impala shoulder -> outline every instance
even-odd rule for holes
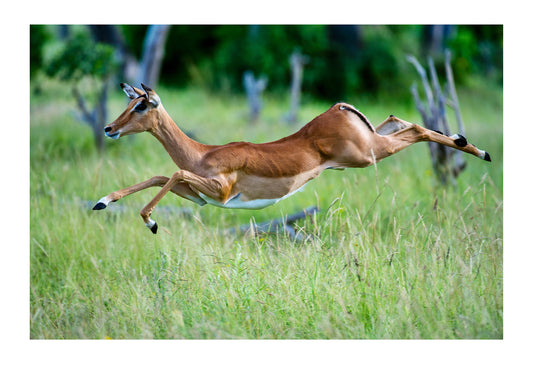
[[[244,162],[248,154],[245,151],[247,142],[233,142],[231,143],[214,147],[203,156],[200,162],[200,165],[202,169],[208,172],[224,172],[233,171],[242,168]]]

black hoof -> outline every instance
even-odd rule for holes
[[[93,208],[93,210],[101,210],[106,208],[107,207],[104,203],[98,202]]]
[[[453,141],[457,146],[461,147],[465,147],[467,145],[467,141],[465,137],[461,135],[456,135],[459,137]]]
[[[158,226],[156,222],[150,229],[154,235],[155,233],[156,235],[158,228]]]
[[[488,152],[485,152],[484,160],[490,162],[491,162],[491,160],[490,156]]]

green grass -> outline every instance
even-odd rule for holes
[[[459,92],[468,140],[491,153],[491,164],[467,155],[468,169],[459,177],[457,188],[436,186],[427,146],[419,143],[371,168],[325,172],[302,192],[263,211],[226,210],[210,206],[198,207],[169,193],[152,214],[161,229],[155,237],[143,224],[138,211],[158,192],[156,188],[127,197],[105,211],[93,212],[89,206],[108,193],[156,175],[171,175],[176,169],[162,147],[148,133],[107,143],[105,153],[99,156],[94,149],[90,130],[72,117],[73,104],[69,98],[53,95],[64,90],[55,83],[44,83],[46,95],[31,97],[30,168],[30,338],[92,338],[308,339],[325,338],[348,339],[428,339],[503,338],[503,157],[502,92],[485,88]],[[289,101],[267,96],[262,120],[254,126],[246,124],[246,105],[242,97],[213,95],[196,88],[178,90],[162,87],[158,92],[168,112],[181,127],[203,142],[217,144],[238,140],[262,142],[285,136],[300,127],[285,125],[281,120]],[[252,237],[226,234],[223,230],[254,221],[263,221],[297,211],[314,204],[322,208],[317,217],[298,223],[298,231],[310,237],[308,242],[293,242],[283,234]],[[421,122],[411,104],[375,103],[344,99],[356,105],[375,125],[392,113],[401,118]],[[300,126],[328,108],[331,104],[306,102],[302,110]],[[116,117],[125,107],[125,97],[116,90],[111,99],[110,116]],[[187,217],[163,208],[186,207],[191,211]]]

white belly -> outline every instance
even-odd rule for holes
[[[240,193],[230,199],[225,203],[219,202],[211,198],[200,192],[197,194],[209,204],[220,207],[224,208],[233,209],[261,209],[267,207],[276,203],[296,193],[297,192],[302,191],[305,186],[304,184],[303,186],[296,190],[291,192],[284,196],[279,198],[265,199],[256,199],[247,201],[243,201],[240,199],[241,195]]]

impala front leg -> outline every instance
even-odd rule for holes
[[[172,175],[172,176],[153,199],[141,210],[140,214],[146,226],[155,234],[157,233],[158,226],[156,222],[150,218],[151,213],[159,201],[176,185],[181,183],[185,183],[208,196],[217,200],[224,201],[229,197],[230,190],[230,185],[222,184],[220,179],[209,178],[205,178],[184,170],[180,170]],[[204,200],[200,198],[195,194],[200,200]]]
[[[163,187],[169,180],[169,178],[164,176],[155,176],[147,180],[123,189],[115,191],[100,199],[93,208],[93,210],[101,210],[106,208],[110,202],[115,202],[124,197],[145,189],[158,186],[159,187]],[[177,183],[169,190],[172,192],[184,198],[192,201],[200,205],[204,205],[207,203],[195,193],[191,189],[186,183]]]
[[[168,180],[169,178],[162,176],[156,176],[142,182],[120,190],[113,192],[101,198],[96,204],[93,208],[93,210],[101,210],[106,208],[110,202],[115,202],[120,199],[124,197],[132,194],[139,191],[152,187],[158,186],[162,187]]]

